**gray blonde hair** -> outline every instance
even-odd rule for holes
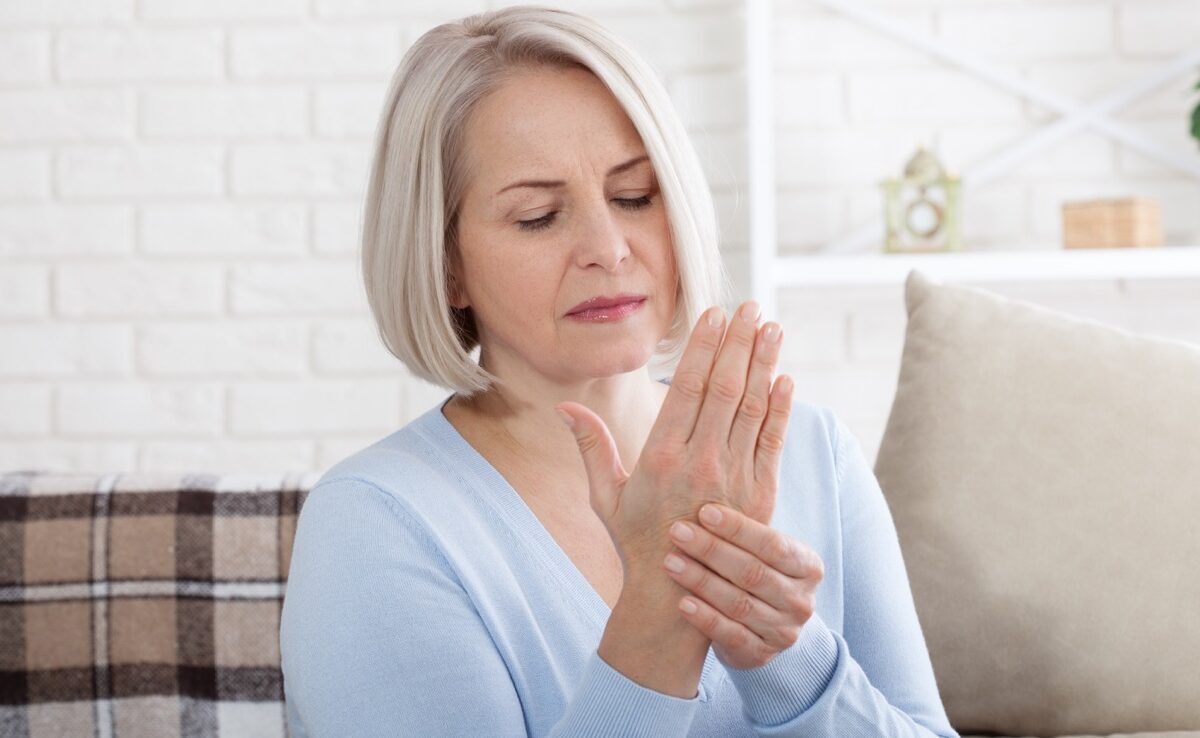
[[[362,227],[362,267],[368,301],[384,345],[417,377],[467,395],[484,390],[499,379],[482,368],[470,355],[479,342],[471,309],[450,306],[447,280],[456,245],[454,229],[467,180],[463,138],[471,111],[513,70],[530,64],[585,67],[607,86],[635,126],[649,155],[666,205],[680,285],[673,325],[656,348],[656,355],[672,366],[681,355],[692,326],[708,305],[723,304],[730,289],[718,248],[717,223],[710,193],[697,155],[663,85],[649,65],[602,25],[582,15],[543,6],[523,5],[476,14],[434,27],[419,38],[403,57],[391,80],[378,126]]]

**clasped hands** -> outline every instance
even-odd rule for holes
[[[785,374],[772,382],[782,340],[781,326],[771,321],[759,328],[759,308],[753,301],[742,304],[726,331],[726,318],[718,306],[708,309],[694,327],[663,404],[632,474],[625,471],[604,421],[582,405],[566,401],[558,406],[576,438],[588,475],[591,507],[605,524],[628,574],[656,567],[689,593],[678,600],[681,617],[711,640],[715,652],[725,665],[742,670],[762,666],[794,643],[814,610],[816,589],[823,576],[823,563],[812,548],[770,527],[794,386]]]

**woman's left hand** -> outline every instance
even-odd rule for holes
[[[729,507],[710,503],[701,507],[701,526],[680,521],[670,528],[671,541],[681,550],[670,553],[664,562],[664,571],[693,595],[682,598],[678,607],[686,620],[712,640],[715,652],[725,665],[744,670],[767,664],[777,653],[795,644],[801,629],[814,612],[816,588],[823,576],[823,561],[810,547]],[[682,571],[671,570],[672,556],[682,562]],[[720,513],[720,519],[711,523],[708,514],[712,509]]]

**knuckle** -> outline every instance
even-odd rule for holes
[[[687,473],[687,480],[694,486],[705,488],[718,484],[722,481],[724,474],[724,464],[718,452],[707,451],[695,456]]]
[[[766,415],[768,407],[766,401],[761,396],[748,394],[742,400],[740,410],[740,414],[748,419],[756,421],[761,421]]]
[[[684,398],[698,403],[704,397],[705,378],[693,370],[684,370],[676,373],[671,382],[671,388],[676,389]]]
[[[770,537],[766,550],[766,555],[770,560],[775,561],[790,563],[797,557],[790,538],[781,534],[777,534]]]
[[[703,632],[707,635],[713,635],[717,632],[720,625],[720,617],[715,613],[710,613],[702,619],[702,626]]]
[[[657,444],[644,452],[647,468],[653,475],[660,479],[668,476],[678,471],[682,464],[684,458],[680,449],[671,444]]]
[[[809,593],[802,591],[796,591],[789,594],[786,599],[787,605],[791,612],[806,620],[813,614],[813,603],[812,598]]]
[[[743,621],[749,617],[754,611],[754,606],[752,600],[745,594],[738,595],[731,606],[730,615],[735,620]]]
[[[783,649],[789,648],[799,640],[800,628],[793,626],[781,628],[779,635],[779,639]]]
[[[744,569],[739,583],[745,588],[753,590],[758,588],[762,585],[766,578],[767,574],[766,566],[760,561],[756,560],[749,561]]]
[[[771,453],[778,453],[784,448],[784,436],[773,429],[764,429],[759,437],[759,447]]]
[[[770,648],[766,643],[763,643],[755,649],[756,653],[753,659],[757,667],[762,667],[769,663],[775,655],[775,651]]]
[[[719,400],[729,403],[737,402],[742,396],[743,388],[740,383],[734,378],[726,376],[715,376],[711,379],[709,390],[711,394]]]

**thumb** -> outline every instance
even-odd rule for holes
[[[604,421],[587,407],[573,402],[565,402],[557,405],[556,409],[574,436],[585,466],[589,484],[591,505],[606,523],[615,511],[620,489],[629,476],[622,465],[613,439]]]

